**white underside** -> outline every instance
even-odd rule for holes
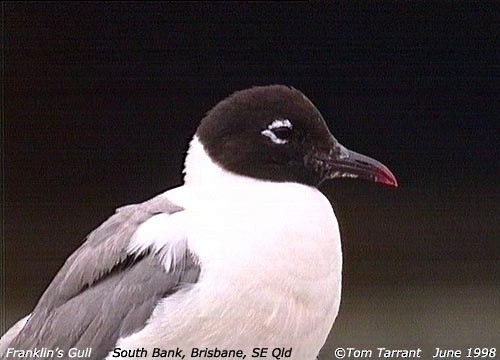
[[[338,225],[330,203],[317,189],[294,183],[276,183],[257,180],[229,173],[213,163],[195,137],[192,142],[186,162],[186,185],[166,192],[162,195],[186,209],[170,216],[164,215],[155,216],[139,227],[129,248],[130,253],[138,252],[152,245],[160,252],[167,271],[174,265],[176,256],[183,253],[186,246],[198,257],[202,270],[198,282],[168,297],[158,304],[147,324],[141,331],[119,340],[116,346],[128,350],[146,348],[150,359],[154,346],[166,350],[181,347],[186,359],[191,359],[191,348],[213,348],[245,351],[247,358],[251,358],[253,348],[292,348],[291,360],[314,360],[325,342],[338,312],[340,302],[342,257]],[[8,331],[1,340],[1,345],[5,347],[24,325],[25,318]],[[111,352],[106,359],[116,359]]]
[[[228,173],[212,162],[196,139],[192,143],[186,163],[186,185],[166,192],[164,196],[187,210],[174,214],[177,238],[169,241],[187,240],[187,245],[198,258],[202,268],[200,279],[196,284],[165,299],[158,305],[145,328],[136,334],[119,340],[116,346],[124,349],[151,348],[173,349],[180,347],[188,360],[192,348],[213,348],[244,351],[250,359],[254,347],[292,347],[292,360],[314,360],[325,342],[339,309],[340,302],[342,257],[338,225],[330,203],[317,189],[294,183],[276,183],[263,181]],[[142,237],[135,241],[152,242],[151,238]]]

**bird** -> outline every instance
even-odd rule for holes
[[[16,323],[0,340],[0,352],[4,357],[71,358],[78,351],[86,351],[86,359],[151,358],[161,352],[188,359],[218,357],[235,359],[280,350],[289,358],[299,360],[314,360],[325,343],[339,311],[342,282],[342,254],[339,226],[331,204],[317,187],[327,180],[341,178],[358,178],[390,186],[398,186],[396,177],[385,165],[369,157],[347,149],[333,136],[319,110],[300,90],[284,85],[265,85],[236,91],[206,113],[189,144],[183,170],[184,183],[144,202],[118,208],[114,214],[88,235],[82,245],[67,259],[30,314]]]

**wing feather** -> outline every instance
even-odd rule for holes
[[[173,244],[166,238],[165,249],[151,248],[141,249],[141,253],[130,253],[130,243],[139,226],[157,214],[174,214],[184,210],[161,195],[141,204],[131,205],[117,209],[116,213],[86,237],[86,242],[70,256],[42,296],[26,323],[8,346],[17,349],[31,349],[44,347],[50,349],[58,348],[66,352],[71,348],[92,348],[92,359],[102,359],[112,349],[118,338],[129,335],[143,328],[159,300],[175,292],[180,288],[197,281],[200,271],[197,260],[184,243],[178,250],[174,249],[176,239],[172,239]],[[167,251],[174,251],[175,263],[165,267],[164,258]]]

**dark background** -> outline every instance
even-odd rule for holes
[[[3,3],[3,127],[4,135],[3,322],[6,327],[30,311],[66,257],[83,241],[85,235],[122,205],[142,201],[181,183],[182,164],[188,142],[205,112],[230,93],[253,85],[286,84],[302,90],[320,109],[334,134],[347,147],[379,159],[392,169],[402,186],[394,189],[355,180],[340,180],[324,185],[322,189],[334,205],[344,241],[344,291],[341,311],[321,359],[332,359],[332,348],[343,346],[373,349],[377,347],[422,347],[430,357],[434,346],[465,349],[470,346],[500,346],[500,190],[499,183],[500,131],[499,5],[492,3],[314,3],[272,4],[254,3],[14,3]]]

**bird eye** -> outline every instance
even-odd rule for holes
[[[289,140],[292,134],[292,129],[288,127],[279,127],[271,130],[275,135],[278,139],[285,140]]]
[[[262,131],[261,134],[269,138],[276,144],[286,144],[291,137],[293,129],[292,123],[288,119],[280,120],[275,120],[270,124],[268,125],[267,129]]]

